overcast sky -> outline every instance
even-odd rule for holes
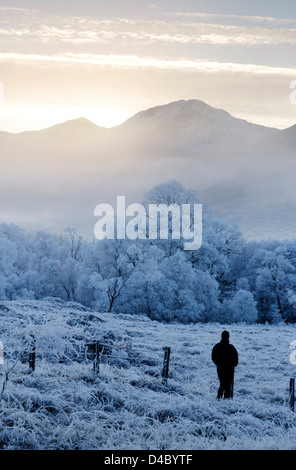
[[[83,116],[102,126],[110,127],[119,124],[140,110],[181,99],[200,99],[217,108],[223,108],[235,116],[257,123],[284,129],[296,123],[296,105],[290,102],[290,83],[296,79],[296,0],[223,0],[158,0],[154,1],[130,0],[0,0],[0,80],[3,85],[3,95],[0,106],[0,129],[12,132],[43,128],[59,122]]]

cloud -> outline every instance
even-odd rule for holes
[[[192,32],[180,33],[182,27],[176,28],[176,33],[151,33],[142,31],[133,37],[139,40],[154,42],[162,42],[186,44],[202,44],[225,45],[244,45],[248,46],[263,45],[273,45],[288,44],[292,45],[296,44],[296,30],[292,29],[278,30],[261,29],[257,28],[252,30],[244,28],[238,27],[215,25],[208,25],[196,24],[191,26]],[[128,37],[128,33],[125,35]]]
[[[277,25],[292,25],[290,24],[296,25],[296,19],[279,18],[267,16],[253,16],[245,15],[225,14],[221,14],[194,12],[172,12],[171,16],[187,18],[191,19],[191,20],[196,18],[201,19],[207,19],[223,21],[227,20],[229,21],[242,20],[247,22],[256,23],[265,23]]]
[[[290,20],[280,20],[270,17],[243,17],[236,15],[219,15],[199,13],[175,13],[175,17],[184,16],[193,19],[218,19],[247,18],[252,22],[251,26],[242,26],[200,22],[132,20],[125,18],[111,19],[91,19],[80,17],[72,17],[66,18],[55,15],[48,17],[36,14],[28,15],[28,10],[17,9],[20,15],[11,15],[11,9],[5,9],[7,15],[0,25],[0,36],[4,36],[47,42],[81,44],[113,44],[115,40],[131,44],[150,44],[161,43],[185,45],[190,44],[229,45],[253,46],[260,45],[296,45],[296,29],[292,28],[274,27],[274,23],[281,24]],[[263,18],[265,22],[273,24],[273,28],[254,26],[253,22]],[[293,25],[293,19],[289,22]]]
[[[95,54],[71,53],[52,55],[9,53],[0,53],[0,63],[11,62],[16,64],[35,65],[60,65],[69,66],[73,65],[123,68],[130,69],[132,68],[137,69],[146,68],[189,71],[194,71],[204,73],[219,73],[244,74],[287,77],[296,77],[296,68],[280,67],[272,67],[264,65],[246,64],[228,62],[208,61],[194,60],[182,58],[178,59],[173,59],[149,57],[133,55]]]
[[[0,6],[0,11],[3,12],[14,12],[12,13],[18,12],[25,13],[29,13],[33,12],[36,13],[36,10],[25,8],[16,7]]]

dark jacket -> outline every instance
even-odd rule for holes
[[[223,369],[233,369],[237,366],[238,362],[238,354],[236,348],[231,344],[227,341],[222,340],[214,346],[212,352],[212,359],[218,369],[222,370]]]

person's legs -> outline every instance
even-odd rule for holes
[[[217,371],[220,384],[218,391],[217,396],[218,399],[223,398],[227,399],[232,398],[232,386],[234,374],[234,372],[232,369],[219,368]]]
[[[218,376],[220,383],[219,389],[218,390],[217,397],[218,399],[223,398],[223,394],[225,391],[225,377],[222,370],[218,370]]]
[[[232,387],[233,379],[234,375],[233,370],[227,370],[229,371],[225,371],[224,380],[224,389],[225,387],[224,398],[228,399],[231,398],[232,398]]]
[[[221,382],[220,385],[218,389],[217,398],[217,399],[221,399],[223,396],[223,391],[224,391],[221,385]]]
[[[230,398],[231,390],[231,381],[230,383],[228,379],[225,383],[225,387],[224,396],[225,399],[229,399]]]

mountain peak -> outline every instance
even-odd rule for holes
[[[17,134],[22,135],[30,135],[34,134],[36,135],[49,134],[62,135],[69,132],[78,132],[79,134],[87,132],[97,132],[104,128],[98,126],[91,121],[86,118],[82,117],[78,117],[73,119],[61,122],[39,130],[32,130],[24,131]]]
[[[235,146],[239,145],[244,137],[251,139],[258,140],[271,134],[275,130],[266,127],[250,123],[244,120],[236,118],[224,110],[215,108],[200,100],[194,99],[188,100],[179,100],[163,105],[153,107],[138,113],[129,119],[120,127],[131,130],[138,133],[145,134],[156,141],[166,142],[175,147],[191,151],[202,145],[208,146],[226,144],[229,148],[232,144]]]
[[[79,117],[74,119],[68,120],[64,122],[56,124],[44,130],[53,129],[63,128],[64,129],[70,128],[75,129],[99,129],[100,127],[95,124],[91,121],[84,117]]]
[[[198,114],[209,113],[215,111],[219,111],[204,102],[200,100],[194,99],[188,100],[180,100],[168,103],[169,104],[160,105],[141,111],[126,121],[126,123],[132,123],[138,120],[145,120],[147,121],[154,118],[172,119],[176,116],[182,115],[183,118],[191,118]],[[229,114],[225,111],[221,110],[222,113]]]

